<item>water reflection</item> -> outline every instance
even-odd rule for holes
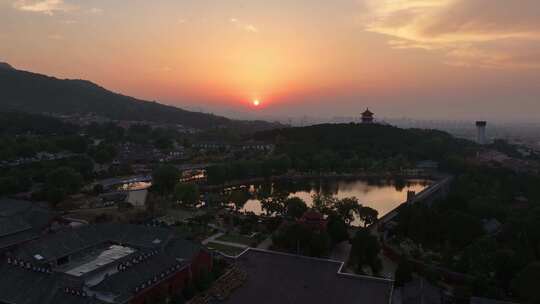
[[[150,188],[150,186],[153,184],[150,182],[130,182],[128,183],[124,183],[119,185],[116,189],[120,191],[127,191],[142,190]]]
[[[256,214],[263,214],[262,210],[260,200],[270,196],[274,193],[288,193],[289,196],[295,196],[304,200],[309,207],[313,204],[312,198],[313,194],[332,195],[339,199],[350,197],[356,197],[362,205],[371,207],[379,212],[379,216],[383,216],[390,211],[406,200],[408,191],[414,191],[417,193],[426,188],[431,182],[427,180],[405,180],[363,179],[361,180],[335,180],[331,181],[319,180],[306,181],[302,182],[294,181],[287,181],[255,185],[251,185],[249,188],[252,194],[252,198],[248,200],[241,210],[247,212],[253,212]]]
[[[123,191],[127,192],[126,202],[131,204],[136,207],[145,207],[146,201],[148,194],[148,190],[152,184],[151,182],[146,182],[138,181],[136,182],[129,182],[118,185],[116,189],[118,191]]]

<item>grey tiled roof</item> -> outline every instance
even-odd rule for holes
[[[168,254],[162,252],[155,255],[142,263],[131,266],[126,270],[107,277],[97,285],[91,288],[97,292],[103,292],[117,295],[117,299],[128,299],[137,293],[136,288],[146,283],[146,288],[154,284],[154,278],[160,281],[185,267],[188,263],[184,261],[180,261]],[[166,273],[167,269],[171,272]]]
[[[14,217],[4,217],[0,218],[0,237],[6,236],[17,233],[27,230],[31,228],[30,224],[20,217],[12,216]]]
[[[99,271],[108,273],[101,282],[97,281],[87,286],[94,293],[112,295],[120,303],[131,298],[144,283],[159,281],[186,267],[203,247],[192,242],[175,237],[174,231],[166,228],[158,228],[142,226],[121,224],[102,224],[84,226],[80,228],[66,230],[53,234],[43,235],[40,239],[28,242],[11,254],[12,258],[35,264],[46,263],[65,256],[101,247],[105,244],[115,243],[137,248],[135,252],[116,262],[125,263],[132,260],[135,256],[144,255],[146,258],[140,262],[134,263],[121,271],[109,271],[105,264]],[[102,303],[90,297],[83,297],[66,294],[63,289],[66,286],[77,286],[82,287],[87,278],[70,276],[57,269],[48,274],[30,270],[22,267],[9,265],[4,261],[0,261],[0,303],[29,304],[55,304],[60,303],[87,304]],[[34,257],[38,253],[44,260],[38,260]],[[117,263],[112,266],[117,268]]]
[[[184,260],[191,260],[202,250],[206,250],[202,246],[196,243],[180,238],[173,238],[167,245],[165,249],[169,254],[175,257],[180,258]]]
[[[84,297],[67,294],[62,290],[64,280],[60,275],[54,274],[39,273],[24,269],[19,267],[6,264],[0,265],[0,303],[31,304],[99,304],[104,303],[89,297]]]
[[[247,272],[248,279],[238,290],[234,291],[228,300],[223,303],[230,304],[245,304],[249,303],[268,304],[278,303],[283,304],[303,303],[316,304],[340,303],[345,304],[349,303],[360,304],[388,304],[389,302],[392,285],[390,281],[379,279],[340,274],[338,271],[341,265],[339,262],[250,249],[238,258],[236,262],[239,267]]]
[[[484,298],[476,297],[472,297],[470,301],[470,304],[517,304],[515,303],[502,301]]]
[[[172,237],[171,231],[164,228],[152,228],[143,226],[120,224],[99,224],[97,225],[89,225],[75,229],[71,229],[54,234],[48,234],[37,240],[29,243],[14,252],[13,256],[26,261],[31,261],[36,254],[41,255],[45,259],[41,262],[47,262],[96,246],[105,242],[113,242],[121,244],[127,244],[132,247],[149,249],[163,247]]]
[[[416,279],[406,284],[401,288],[402,302],[404,304],[414,304],[418,303],[433,304],[438,304],[443,303],[443,290],[429,283],[424,279]]]
[[[0,249],[6,248],[30,240],[38,238],[42,231],[48,226],[50,222],[56,215],[44,205],[32,202],[8,199],[0,199]]]
[[[0,216],[2,217],[6,217],[15,215],[23,212],[27,210],[32,207],[33,203],[26,201],[22,201],[2,198],[1,200],[0,198]]]
[[[50,303],[53,304],[104,304],[107,302],[104,302],[92,297],[84,297],[73,295],[66,293],[61,290],[58,290],[55,295],[52,299]]]

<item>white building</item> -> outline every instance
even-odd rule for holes
[[[485,145],[487,144],[486,131],[487,122],[485,121],[478,121],[476,122],[477,134],[477,143],[481,145]]]

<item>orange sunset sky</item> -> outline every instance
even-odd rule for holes
[[[0,0],[0,59],[18,68],[60,77],[87,79],[114,91],[145,99],[222,114],[239,113],[245,116],[321,116],[354,115],[368,106],[381,116],[445,119],[539,120],[540,113],[540,0],[266,0],[33,0]],[[252,101],[260,100],[260,106],[254,108]]]

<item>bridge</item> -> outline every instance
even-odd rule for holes
[[[437,181],[437,182],[431,185],[398,206],[394,209],[383,216],[374,224],[369,228],[373,231],[376,231],[380,227],[393,220],[399,213],[399,208],[405,204],[414,204],[421,203],[425,204],[430,205],[438,199],[443,198],[448,194],[450,184],[453,179],[453,176],[445,176]]]

